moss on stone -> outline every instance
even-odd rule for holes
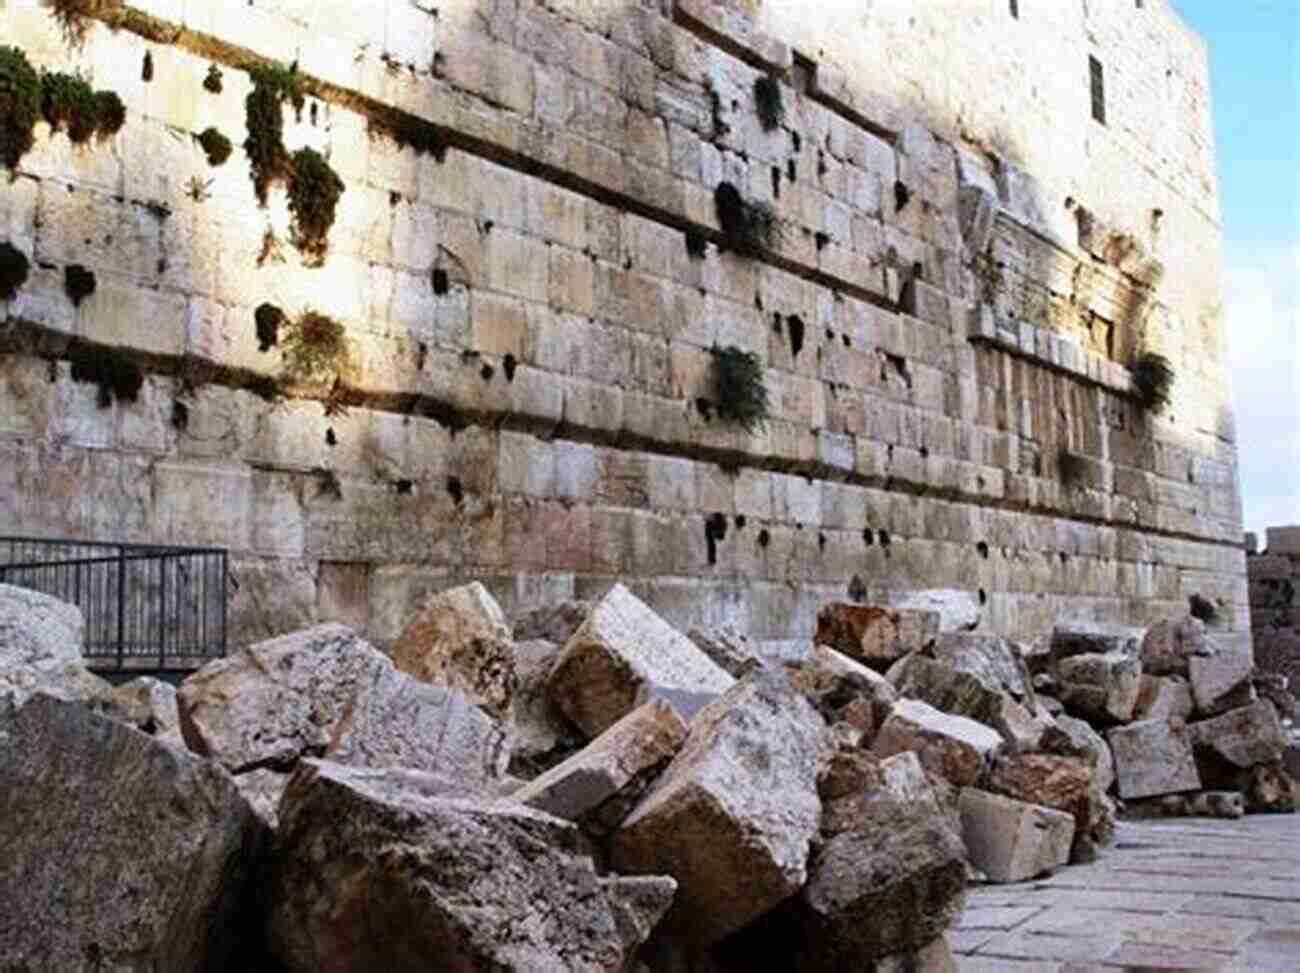
[[[757,355],[734,346],[723,348],[713,347],[713,403],[720,418],[737,424],[747,432],[752,432],[765,426],[769,412],[768,396],[762,363]]]
[[[41,111],[54,132],[66,130],[69,139],[76,144],[83,144],[93,136],[107,138],[119,131],[125,123],[126,108],[116,93],[109,91],[96,91],[81,77],[61,72],[47,72],[41,80]]]
[[[308,259],[309,264],[317,266],[323,264],[328,248],[328,234],[334,222],[337,204],[345,189],[344,184],[325,159],[313,149],[303,148],[294,154],[291,161],[288,205],[293,218],[291,229],[293,243]]]
[[[782,227],[772,207],[765,202],[745,200],[733,184],[723,181],[715,191],[715,204],[718,220],[732,249],[752,256],[764,250],[771,250],[779,247],[783,237]]]
[[[263,303],[255,311],[255,318],[256,334],[259,345],[259,351],[266,352],[278,344],[280,328],[286,323],[286,317],[283,311],[278,307],[269,303]]]
[[[34,144],[34,127],[40,115],[42,98],[40,77],[27,59],[25,53],[17,47],[3,46],[0,50],[0,162],[11,170],[16,169],[22,157]]]
[[[1170,404],[1175,374],[1172,365],[1166,356],[1153,352],[1146,352],[1137,356],[1130,365],[1132,377],[1133,388],[1143,408],[1155,415],[1161,412]]]
[[[289,178],[291,162],[283,141],[283,105],[287,100],[299,110],[304,102],[296,66],[287,68],[279,65],[253,67],[249,73],[254,87],[245,100],[247,137],[243,146],[250,162],[252,178],[258,202],[265,206],[270,185]]]
[[[8,242],[0,243],[0,301],[10,301],[26,282],[29,274],[30,264],[26,255]]]
[[[232,152],[232,143],[224,134],[214,127],[209,127],[195,137],[204,151],[210,166],[217,167],[223,165],[228,159]]]
[[[342,324],[329,316],[309,310],[287,324],[280,336],[280,344],[283,354],[284,379],[293,382],[303,382],[327,377],[343,365],[347,356],[346,332]]]

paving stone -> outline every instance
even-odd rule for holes
[[[1126,799],[1153,796],[1201,789],[1201,782],[1193,756],[1189,735],[1184,725],[1166,721],[1150,720],[1112,729],[1106,734],[1114,756],[1120,797]]]
[[[1034,917],[1043,911],[1042,907],[1006,907],[968,906],[958,922],[956,928],[963,931],[970,931],[991,929],[1004,930],[1014,927]]]
[[[1028,933],[1017,930],[996,936],[978,949],[977,954],[983,957],[997,957],[1001,959],[1020,959],[1044,961],[1094,961],[1110,954],[1120,945],[1120,938],[1116,935],[1102,932],[1087,936],[1074,937]]]

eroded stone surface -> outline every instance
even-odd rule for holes
[[[81,611],[75,606],[41,593],[9,585],[0,585],[0,699],[8,698],[18,705],[39,692],[65,699],[87,701],[103,700],[110,697],[112,686],[86,669],[82,657],[84,621]]]
[[[1190,616],[1178,619],[1165,619],[1157,622],[1148,629],[1142,641],[1141,657],[1144,671],[1154,676],[1187,676],[1190,657],[1206,657],[1212,654],[1213,650],[1207,638],[1204,623]]]
[[[1057,694],[1069,712],[1097,723],[1123,723],[1132,719],[1141,687],[1140,660],[1135,653],[1110,652],[1105,654],[1083,653],[1068,656],[1056,663]]]
[[[911,652],[921,649],[933,642],[939,631],[939,612],[927,610],[892,608],[843,602],[833,602],[822,606],[818,616],[815,640],[877,669],[882,669]]]
[[[1146,797],[1201,789],[1202,785],[1193,756],[1190,735],[1184,724],[1169,721],[1149,720],[1111,729],[1106,735],[1114,757],[1120,798],[1126,799]]]
[[[1141,677],[1138,698],[1134,708],[1133,718],[1137,720],[1156,719],[1177,719],[1186,721],[1191,718],[1194,708],[1190,684],[1181,676],[1152,676],[1145,673]]]
[[[1193,747],[1210,751],[1238,768],[1246,768],[1256,764],[1278,761],[1288,743],[1275,710],[1267,700],[1257,700],[1247,706],[1231,710],[1217,717],[1188,724],[1188,733]]]
[[[547,680],[550,694],[559,708],[592,738],[642,703],[655,698],[668,699],[687,720],[711,699],[727,691],[735,680],[623,586],[614,585],[566,644]]]
[[[1211,716],[1249,703],[1255,698],[1250,679],[1253,668],[1249,639],[1220,633],[1213,633],[1210,640],[1215,652],[1208,656],[1195,656],[1189,659],[1189,675],[1196,711],[1200,716]]]
[[[790,679],[793,685],[807,697],[829,723],[844,722],[858,729],[866,741],[870,742],[897,700],[897,692],[885,677],[856,661],[824,645],[816,645],[807,659],[790,669]]]
[[[960,810],[965,844],[972,864],[995,882],[1019,882],[1038,876],[1068,863],[1075,830],[1074,817],[1067,813],[967,787],[960,793]]]
[[[915,751],[926,770],[960,787],[971,786],[981,779],[994,755],[1003,747],[1002,737],[989,727],[964,717],[945,714],[918,700],[902,699],[895,705],[872,745],[872,752],[879,757],[886,757],[909,750]]]

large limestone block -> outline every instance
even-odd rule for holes
[[[625,957],[633,957],[636,951],[648,938],[671,906],[677,887],[676,881],[669,876],[607,876],[598,880],[613,915]]]
[[[613,829],[630,811],[634,803],[677,752],[687,737],[687,725],[666,701],[656,700],[642,705],[608,729],[582,750],[519,789],[512,796],[516,801],[568,820],[585,823],[599,834]]]
[[[389,653],[397,668],[425,682],[448,685],[459,690],[498,719],[508,714],[516,686],[515,658],[511,630],[499,605],[481,583],[474,582],[429,596],[392,645]]]
[[[906,820],[940,812],[939,799],[916,754],[910,751],[882,759],[858,748],[838,748],[824,755],[819,765],[818,786],[823,805],[821,828],[823,835],[831,836],[868,825],[881,828],[904,826]]]
[[[695,627],[688,632],[689,639],[715,663],[735,678],[741,678],[753,668],[764,663],[759,645],[753,642],[744,634],[729,627],[706,629]]]
[[[1112,652],[1104,654],[1088,653],[1069,656],[1056,664],[1057,692],[1068,712],[1100,724],[1124,723],[1132,719],[1141,687],[1140,661],[1135,654]]]
[[[340,763],[381,767],[400,766],[452,774],[472,788],[499,777],[508,756],[503,728],[454,689],[425,683],[397,671],[389,660],[343,625],[327,624],[258,644],[210,664],[186,680],[178,694],[182,731],[191,750],[215,758],[236,775],[263,768],[288,773],[301,757],[327,755]]]
[[[113,688],[111,695],[103,707],[104,714],[123,721],[167,744],[185,748],[185,743],[181,734],[176,689],[170,684],[145,675]]]
[[[940,814],[918,814],[890,824],[865,822],[861,827],[833,836],[820,847],[812,860],[808,883],[799,893],[798,906],[802,930],[798,969],[823,973],[872,968],[875,959],[920,949],[941,934],[959,917],[965,901],[966,856],[962,841]]]
[[[863,741],[870,742],[897,700],[897,692],[884,676],[825,645],[815,645],[807,658],[789,670],[789,677],[792,683],[818,710],[829,724],[846,723],[861,731]]]
[[[1073,815],[980,790],[968,788],[961,792],[959,804],[965,845],[972,865],[981,870],[991,881],[1001,883],[1025,881],[1066,864],[1069,859],[1075,828]]]
[[[1120,798],[1125,800],[1201,789],[1202,785],[1193,756],[1190,734],[1183,724],[1171,721],[1149,720],[1111,729],[1106,735],[1114,757]]]
[[[601,600],[565,646],[547,681],[552,698],[563,712],[590,737],[595,737],[640,704],[655,698],[667,698],[684,717],[691,718],[702,705],[731,688],[735,680],[623,586],[617,583]]]
[[[1139,695],[1134,711],[1134,720],[1161,719],[1176,719],[1186,721],[1192,716],[1194,709],[1191,687],[1187,680],[1178,676],[1151,676],[1143,673],[1140,679]]]
[[[1055,722],[1063,736],[1052,735],[1050,741],[1045,739],[1045,751],[1068,756],[1086,756],[1089,762],[1097,790],[1103,794],[1107,794],[1115,783],[1114,759],[1109,746],[1103,737],[1099,734],[1085,721],[1063,715],[1057,717]]]
[[[1215,652],[1208,656],[1196,656],[1189,659],[1189,674],[1196,711],[1203,716],[1212,716],[1251,702],[1255,696],[1250,679],[1253,669],[1253,661],[1248,637],[1234,637],[1216,633],[1211,639]]]
[[[872,744],[872,753],[881,758],[908,751],[914,751],[927,771],[960,787],[971,786],[981,779],[994,756],[1002,749],[1003,739],[997,732],[978,722],[963,717],[943,713],[919,700],[904,699],[897,703]]]
[[[1076,621],[1058,624],[1053,628],[1051,640],[1051,654],[1055,662],[1075,655],[1116,653],[1137,659],[1141,659],[1144,630],[1140,628],[1107,624]]]
[[[967,673],[975,677],[988,689],[1007,694],[1020,701],[1032,700],[1034,695],[1029,672],[1015,644],[997,636],[968,633],[947,633],[939,637],[932,650],[933,658],[957,671]]]
[[[1090,824],[1093,789],[1092,773],[1087,758],[1044,754],[1015,754],[1002,757],[995,764],[989,776],[987,790],[1026,802],[1068,812],[1075,818],[1076,828],[1086,831]]]
[[[566,642],[589,615],[592,607],[590,602],[579,600],[565,600],[529,610],[515,616],[513,620],[513,633],[516,641],[547,641],[562,645]]]
[[[579,831],[571,824],[510,801],[447,797],[447,782],[440,777],[401,769],[373,770],[308,759],[297,770],[282,801],[275,867],[269,880],[269,935],[273,951],[291,973],[351,973],[360,969],[402,973],[432,969],[616,971],[622,961],[623,941],[591,860],[581,852]]]
[[[912,591],[888,593],[884,599],[887,607],[927,612],[937,612],[939,616],[939,629],[940,633],[975,630],[981,621],[982,611],[976,592],[952,589],[926,589]]]
[[[815,641],[830,647],[873,668],[884,669],[897,660],[932,643],[939,631],[939,614],[935,610],[899,609],[833,601],[821,607],[818,616]]]
[[[819,822],[820,806],[816,781],[817,758],[823,741],[824,723],[809,703],[777,672],[755,671],[696,716],[686,743],[655,786],[613,836],[610,849],[612,865],[621,872],[670,875],[680,883],[669,921],[690,941],[712,943],[736,931],[795,892],[804,883],[809,850]]]
[[[217,765],[158,742],[118,722],[94,714],[79,704],[39,694],[17,710],[0,702],[0,903],[0,963],[5,969],[66,971],[135,970],[199,971],[249,968],[236,954],[254,938],[242,925],[241,907],[253,894],[247,882],[259,855],[264,832],[228,774]]]
[[[39,692],[65,699],[92,702],[108,699],[112,686],[85,668],[82,656],[84,621],[81,611],[75,606],[39,592],[8,585],[0,585],[0,700],[8,699],[19,705]]]
[[[1211,655],[1213,650],[1207,638],[1205,626],[1201,620],[1188,616],[1178,619],[1165,619],[1157,622],[1148,629],[1142,641],[1141,655],[1144,672],[1157,676],[1187,676],[1189,661],[1192,657],[1205,657]]]
[[[1192,745],[1197,750],[1208,750],[1237,768],[1247,768],[1256,764],[1273,762],[1280,759],[1287,745],[1286,737],[1274,707],[1267,700],[1257,700],[1249,705],[1231,710],[1219,716],[1189,724],[1187,728]]]

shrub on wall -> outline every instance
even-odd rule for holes
[[[783,235],[782,228],[772,207],[766,202],[745,200],[734,185],[724,181],[715,189],[715,204],[718,220],[731,247],[739,252],[752,255],[764,250],[779,248]]]
[[[288,178],[291,163],[283,142],[283,103],[288,100],[299,111],[304,102],[295,66],[287,68],[277,65],[254,67],[249,73],[254,86],[245,101],[247,137],[243,145],[250,163],[252,180],[259,203],[265,206],[269,189],[272,183]]]
[[[1087,462],[1084,457],[1063,448],[1058,455],[1057,460],[1058,475],[1061,483],[1068,488],[1075,488],[1083,485],[1087,472]]]
[[[1164,356],[1155,352],[1145,352],[1136,357],[1130,366],[1134,389],[1143,408],[1154,414],[1158,414],[1164,410],[1170,402],[1175,373],[1169,360]]]
[[[764,426],[769,414],[768,394],[765,384],[762,363],[757,355],[734,346],[723,348],[713,347],[713,398],[717,414],[724,420],[738,424],[748,433]]]
[[[337,204],[346,187],[325,159],[313,149],[303,148],[294,154],[291,161],[288,204],[293,218],[291,230],[293,243],[308,259],[309,264],[318,266],[323,263],[328,249],[328,234],[334,222]]]
[[[9,301],[26,282],[29,274],[30,266],[27,256],[8,242],[0,243],[0,301]]]
[[[309,309],[285,326],[280,336],[280,344],[283,354],[284,378],[292,382],[307,381],[326,378],[342,366],[348,356],[344,326],[332,318]]]
[[[784,120],[785,112],[780,84],[775,77],[762,75],[755,80],[753,90],[757,115],[764,130],[771,131],[780,127]]]
[[[39,76],[28,61],[24,52],[15,46],[0,47],[0,162],[11,170],[16,169],[23,155],[32,148],[34,141],[33,131],[41,110],[41,85]]]
[[[142,370],[132,361],[116,349],[74,342],[69,349],[69,357],[71,364],[71,375],[74,381],[98,385],[98,403],[101,408],[109,407],[115,399],[122,401],[135,402],[143,385],[144,377]]]
[[[209,127],[200,134],[196,138],[206,155],[209,165],[215,167],[223,165],[228,159],[232,153],[232,144],[227,137],[214,127]]]

